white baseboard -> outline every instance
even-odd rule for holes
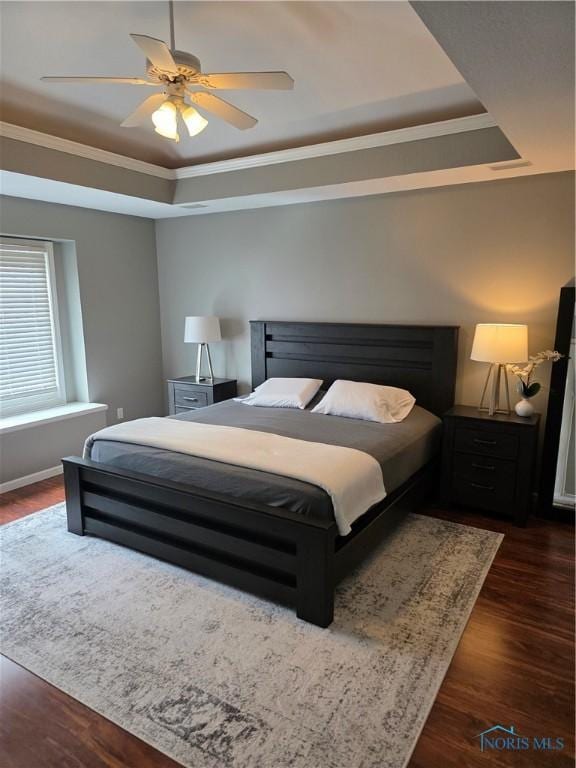
[[[62,464],[35,473],[2,483],[0,483],[0,495],[24,486],[28,485],[62,474],[63,470]]]

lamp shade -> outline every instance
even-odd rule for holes
[[[221,335],[219,318],[215,316],[189,316],[185,318],[185,330],[184,341],[190,343],[208,343],[221,341]]]
[[[483,362],[497,363],[501,364],[523,362],[528,359],[528,326],[524,324],[477,324],[474,337],[471,355],[472,360]]]

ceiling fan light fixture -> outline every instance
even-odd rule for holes
[[[180,141],[177,129],[177,108],[170,100],[166,100],[152,115],[152,121],[155,127],[155,131],[162,136],[176,142]]]
[[[163,91],[147,98],[120,124],[124,128],[138,127],[152,120],[157,134],[179,143],[178,119],[181,115],[191,138],[198,135],[206,128],[208,121],[185,101],[186,97],[206,112],[241,130],[252,128],[258,123],[257,119],[212,93],[211,90],[245,90],[252,89],[291,90],[295,83],[288,73],[283,71],[206,73],[202,71],[200,59],[188,52],[176,50],[174,32],[174,0],[168,0],[170,29],[170,47],[162,40],[141,34],[131,33],[131,38],[146,58],[146,79],[139,77],[79,76],[56,76],[42,77],[44,81],[64,83],[128,84],[161,87]],[[199,86],[204,90],[196,91]]]
[[[208,124],[208,122],[197,110],[190,106],[189,106],[182,110],[182,116],[190,137],[196,136],[204,130]]]

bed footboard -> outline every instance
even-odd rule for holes
[[[335,575],[335,544],[337,529],[333,521],[316,521],[285,510],[245,503],[189,486],[74,457],[63,459],[67,509],[68,530],[78,535],[91,534],[143,552],[246,591],[253,592],[278,602],[295,605],[297,617],[321,627],[329,626],[333,618]]]

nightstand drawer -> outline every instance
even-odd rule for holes
[[[471,479],[465,476],[454,475],[452,481],[452,497],[454,502],[484,509],[512,514],[515,491],[515,476],[490,479],[484,478]]]
[[[487,456],[491,456],[504,459],[516,459],[518,452],[518,436],[507,433],[496,431],[458,427],[455,431],[454,444],[455,451],[471,453]]]
[[[174,390],[174,403],[176,407],[193,408],[198,408],[208,406],[208,397],[205,391],[186,385],[175,385]]]
[[[481,483],[500,486],[510,481],[514,484],[516,473],[516,465],[514,461],[463,453],[454,453],[453,474],[462,478]]]
[[[219,378],[213,379],[204,379],[200,383],[192,376],[168,380],[168,408],[171,415],[201,408],[222,402],[237,395],[236,380]]]

